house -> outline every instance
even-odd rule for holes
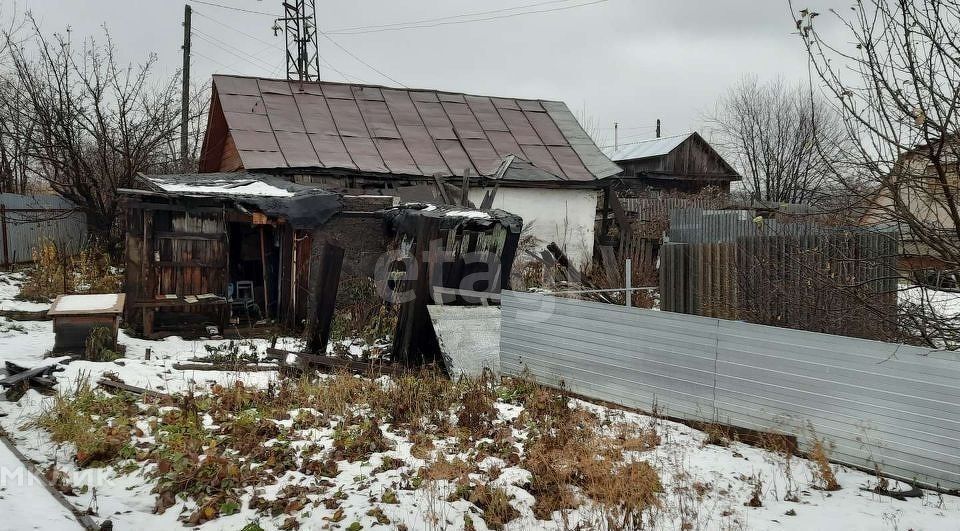
[[[619,179],[633,190],[648,192],[668,191],[688,193],[697,193],[710,185],[729,193],[731,182],[741,180],[742,176],[707,142],[696,131],[677,135],[656,138],[607,149],[604,153],[625,171]]]
[[[596,209],[600,190],[611,184],[608,178],[621,172],[587,135],[564,103],[555,101],[491,97],[450,92],[340,83],[292,81],[218,75],[213,77],[212,99],[200,165],[200,172],[254,171],[278,176],[297,183],[344,194],[397,196],[402,202],[419,201],[455,204],[463,194],[474,205],[501,209],[519,215],[529,235],[534,237],[541,248],[555,242],[578,268],[592,261]]]
[[[957,266],[958,257],[955,251],[960,245],[957,234],[957,216],[954,212],[960,205],[956,193],[960,186],[960,174],[956,162],[960,150],[957,141],[952,141],[941,147],[937,142],[919,145],[899,155],[888,177],[873,190],[859,194],[860,204],[852,209],[859,218],[860,225],[877,227],[897,232],[899,240],[898,270],[920,283],[951,289],[960,288],[960,270]],[[940,159],[941,172],[934,163],[934,159]]]

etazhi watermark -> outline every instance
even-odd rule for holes
[[[33,487],[42,487],[50,483],[39,475],[41,471],[33,472],[26,466],[21,464],[10,466],[0,466],[0,490],[13,491],[18,488]],[[74,489],[89,488],[99,488],[113,484],[114,478],[110,470],[105,468],[76,470],[69,473],[59,472],[62,476],[59,481],[63,484],[70,484]],[[57,479],[51,478],[52,483]]]

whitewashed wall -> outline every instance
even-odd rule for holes
[[[545,248],[551,242],[557,243],[567,254],[576,267],[582,268],[590,264],[592,257],[596,212],[599,192],[595,190],[525,188],[501,188],[497,192],[493,207],[518,215],[523,219],[525,229],[531,227],[529,233],[540,240],[540,248]],[[469,198],[476,206],[481,203],[487,188],[475,188],[470,190]]]

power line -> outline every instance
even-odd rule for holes
[[[224,9],[251,14],[265,15],[267,16],[276,17],[277,15],[273,13],[259,11],[240,8],[235,7],[221,4],[204,0],[187,0],[188,2],[200,4]]]
[[[241,49],[227,43],[217,38],[195,29],[193,31],[197,36],[211,44],[222,47],[223,50],[240,59],[246,61],[252,61],[260,64],[257,66],[265,67],[268,69],[272,69],[274,65],[256,57]]]
[[[574,0],[550,0],[512,7],[483,11],[464,13],[446,16],[420,20],[402,22],[373,25],[346,27],[327,30],[327,33],[335,34],[359,30],[386,28],[394,26],[403,26],[441,21],[459,18],[469,17],[511,11],[551,4],[566,3]]]
[[[245,31],[217,20],[198,11],[194,11],[194,13],[221,26],[264,44],[268,46],[251,55],[258,58],[260,54],[270,49],[278,48],[278,44],[270,42],[252,35]],[[360,77],[348,74],[342,71],[335,66],[326,58],[320,54],[320,60],[324,65],[340,75],[348,81],[352,78],[357,80],[364,81]],[[228,66],[221,63],[220,64],[228,69],[236,65],[238,63],[232,63]]]
[[[525,12],[505,14],[501,15],[467,20],[439,22],[427,24],[392,27],[388,28],[353,31],[341,31],[334,33],[338,35],[356,35],[392,31],[399,31],[413,29],[423,29],[451,25],[491,21],[533,14],[540,14],[561,11],[609,2],[609,0],[592,0],[594,1],[548,9],[525,11]]]
[[[340,49],[356,60],[369,68],[385,78],[405,88],[409,88],[406,85],[390,76],[368,63],[340,44],[335,40],[324,32],[319,30],[317,32]]]

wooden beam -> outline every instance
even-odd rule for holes
[[[262,273],[262,277],[264,296],[264,318],[269,320],[270,316],[269,303],[268,265],[266,260],[265,243],[264,229],[263,225],[259,225],[259,239]]]
[[[159,392],[144,388],[134,386],[121,382],[119,382],[105,378],[98,379],[98,385],[101,387],[112,390],[129,392],[135,394],[167,399],[171,397],[169,394]]]
[[[452,204],[452,203],[445,189],[441,178],[439,174],[434,174],[433,178],[444,204],[448,205]]]
[[[333,316],[344,254],[344,249],[327,242],[320,244],[316,233],[311,261],[315,255],[318,260],[310,282],[312,295],[308,308],[305,335],[307,339],[307,350],[311,352],[325,352],[330,336],[330,327]]]

